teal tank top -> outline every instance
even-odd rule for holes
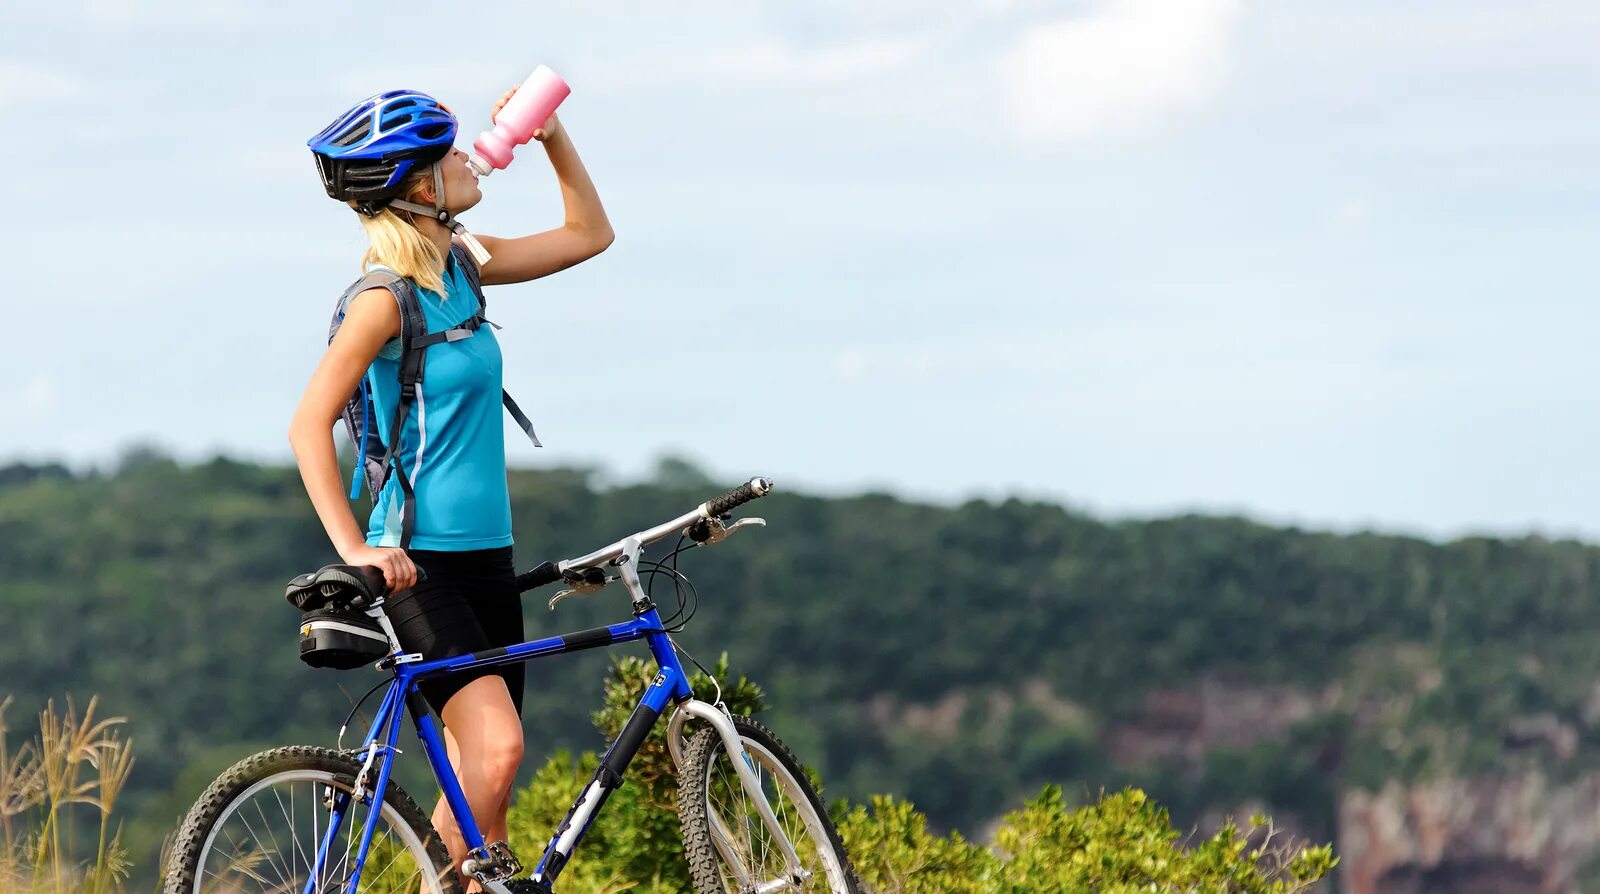
[[[505,456],[502,393],[502,357],[493,326],[482,325],[468,338],[427,347],[423,378],[405,423],[394,462],[402,463],[416,497],[411,549],[459,551],[512,546],[511,515]],[[455,251],[451,251],[446,264],[443,295],[417,285],[416,290],[430,333],[452,328],[478,313],[478,302]],[[387,343],[366,372],[379,423],[376,433],[387,447],[399,389],[400,339]],[[366,541],[369,546],[399,546],[404,495],[392,471],[370,513]]]

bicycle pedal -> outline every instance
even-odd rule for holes
[[[537,881],[530,878],[513,878],[505,882],[507,890],[513,894],[553,894],[553,890],[549,884],[541,881]]]

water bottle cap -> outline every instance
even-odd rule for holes
[[[476,153],[469,154],[467,163],[480,177],[489,175],[495,169],[491,164]]]

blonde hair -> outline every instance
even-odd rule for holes
[[[447,261],[433,241],[424,236],[414,224],[410,213],[383,208],[374,216],[358,215],[369,239],[369,245],[362,258],[363,273],[371,265],[383,265],[400,276],[412,279],[417,285],[442,295],[444,291],[443,272]],[[412,201],[424,182],[431,182],[430,166],[408,178],[402,195]]]

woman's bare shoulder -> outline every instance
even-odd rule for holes
[[[346,308],[344,320],[340,325],[340,333],[353,328],[354,332],[369,340],[381,335],[384,340],[400,336],[401,327],[401,314],[393,293],[388,288],[374,287],[362,291],[350,300]]]

